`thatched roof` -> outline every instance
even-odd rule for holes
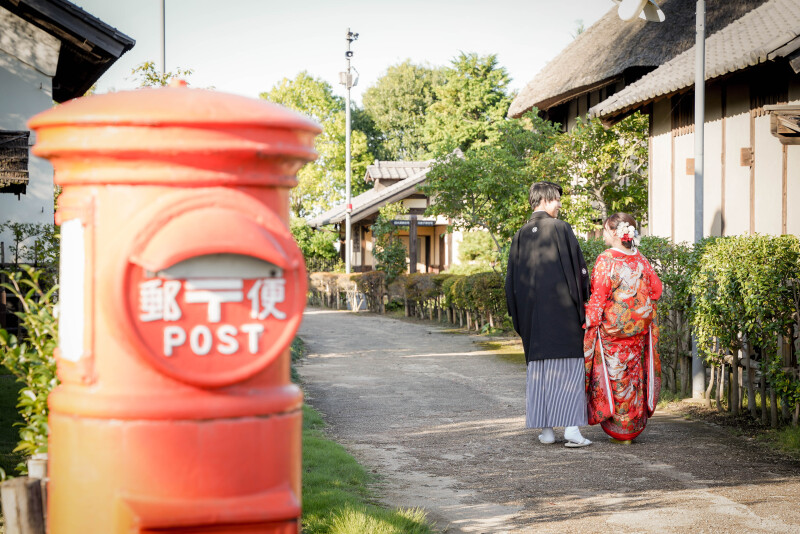
[[[787,56],[800,49],[800,0],[771,0],[753,10],[706,40],[706,60],[705,79],[709,80],[777,58]],[[661,99],[694,85],[695,51],[693,47],[596,106],[589,111],[591,116],[607,118],[619,115],[652,101]]]
[[[640,19],[630,22],[619,20],[616,6],[612,6],[608,13],[579,36],[541,70],[513,101],[508,113],[509,117],[517,117],[534,107],[546,110],[582,94],[624,78],[626,73],[633,73],[637,79],[645,71],[654,69],[693,46],[695,38],[695,0],[656,0],[666,16],[664,23],[646,22]],[[712,35],[753,9],[763,4],[766,0],[706,0],[706,33]]]

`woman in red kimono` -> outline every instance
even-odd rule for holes
[[[586,305],[586,328],[584,347],[589,424],[601,424],[603,429],[614,441],[628,443],[642,432],[657,403],[660,390],[660,362],[657,351],[658,328],[655,320],[656,302],[662,295],[662,283],[645,257],[637,250],[638,238],[633,217],[624,213],[617,213],[608,218],[604,225],[604,242],[610,247],[598,257],[591,277],[591,296]]]

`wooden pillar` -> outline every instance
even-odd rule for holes
[[[409,257],[410,263],[409,272],[414,274],[417,270],[417,250],[418,246],[417,223],[417,215],[410,215],[409,234]]]
[[[0,487],[0,492],[5,523],[5,533],[10,534],[45,534],[45,505],[43,501],[42,486],[42,480],[25,477],[19,477],[4,482]]]

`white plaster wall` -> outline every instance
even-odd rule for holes
[[[749,89],[742,85],[729,85],[727,89],[726,120],[726,166],[725,191],[725,235],[738,235],[750,232],[750,167],[740,165],[741,148],[750,147]]]
[[[54,74],[60,43],[57,39],[14,16],[0,7],[0,95],[0,130],[27,130],[27,121],[36,114],[52,107],[52,78]],[[53,171],[50,163],[31,154],[29,161],[29,181],[26,194],[19,196],[0,192],[0,222],[43,223],[53,223]],[[6,261],[10,258],[9,243],[14,244],[9,232],[0,233],[0,241],[4,242]],[[34,142],[33,133],[30,142]]]
[[[460,256],[460,245],[463,240],[463,232],[459,230],[455,230],[451,235],[452,243],[452,265],[461,265]]]
[[[674,140],[675,162],[675,205],[673,213],[674,219],[674,233],[673,240],[677,243],[694,241],[694,174],[687,175],[686,171],[687,165],[686,159],[694,157],[694,134],[686,134],[680,136],[676,136]]]
[[[800,145],[787,145],[787,222],[786,233],[800,236]]]
[[[800,145],[787,145],[787,225],[786,232],[790,234],[800,235]],[[789,90],[789,99],[791,104],[800,104],[800,76],[790,81]]]
[[[721,88],[718,86],[707,89],[706,100],[704,139],[704,160],[703,193],[704,197],[703,210],[703,230],[704,236],[721,236],[722,217],[722,123]]]
[[[781,142],[770,133],[770,115],[755,118],[755,200],[754,204],[755,220],[755,232],[765,234],[780,235],[782,231],[782,180],[783,152]]]
[[[649,235],[671,238],[672,195],[671,158],[671,125],[669,100],[654,103],[652,119],[652,127],[651,150],[649,156],[649,197],[648,201],[649,209]]]

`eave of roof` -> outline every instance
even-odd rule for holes
[[[383,180],[387,179],[391,180],[404,179],[414,175],[430,166],[433,160],[419,161],[382,161],[376,160],[374,164],[367,166],[365,177],[365,181]]]
[[[117,59],[135,45],[136,41],[73,4],[65,0],[0,0],[0,6],[63,41],[56,73],[53,79],[53,100],[61,102],[83,95]]]
[[[429,167],[420,171],[413,176],[398,182],[379,191],[372,189],[352,199],[353,209],[351,213],[351,222],[357,222],[379,211],[381,207],[400,200],[415,192],[418,185],[425,181]],[[317,228],[331,224],[337,224],[343,222],[346,216],[346,204],[341,204],[312,219],[307,223],[313,228]]]
[[[796,0],[770,0],[706,39],[706,58],[705,81],[710,80],[781,57],[785,57],[800,49],[800,3]],[[695,48],[692,47],[621,91],[589,109],[590,116],[600,118],[607,122],[611,122],[649,103],[694,87],[695,65]]]

